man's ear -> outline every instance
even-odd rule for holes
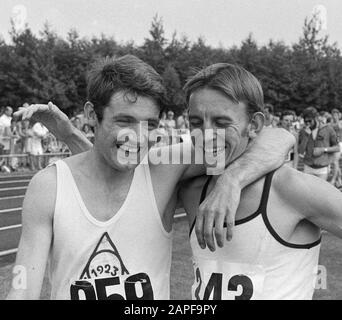
[[[252,119],[250,123],[249,138],[253,139],[259,134],[262,129],[264,125],[265,119],[264,114],[261,112],[257,112],[253,114]]]
[[[88,118],[88,122],[91,126],[95,126],[97,123],[97,118],[96,114],[94,110],[94,106],[91,102],[87,101],[84,106],[84,113],[87,120]]]

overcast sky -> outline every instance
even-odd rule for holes
[[[295,42],[301,34],[305,17],[311,14],[316,5],[323,5],[327,13],[327,28],[325,32],[329,34],[331,42],[337,41],[341,47],[342,41],[342,0],[336,0],[19,0],[0,0],[0,33],[7,41],[11,16],[16,16],[19,26],[21,22],[26,21],[34,32],[41,29],[45,21],[49,22],[53,29],[60,35],[65,36],[68,30],[75,28],[83,36],[88,36],[104,34],[114,36],[115,40],[124,41],[133,40],[140,45],[146,36],[147,37],[152,18],[156,13],[163,18],[165,31],[168,38],[176,30],[179,35],[187,35],[191,40],[195,40],[198,36],[203,36],[208,44],[216,46],[220,44],[226,47],[234,44],[238,44],[252,32],[258,43],[264,44],[271,38],[277,40],[283,40],[289,44]]]

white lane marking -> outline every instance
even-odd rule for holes
[[[3,231],[14,229],[21,228],[22,226],[22,224],[16,224],[18,225],[14,225],[3,227],[0,228],[0,232]]]
[[[17,252],[18,250],[18,248],[14,248],[16,249],[4,250],[6,251],[0,251],[0,257],[12,254]]]

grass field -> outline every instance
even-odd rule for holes
[[[175,233],[173,249],[173,257],[171,273],[171,299],[187,300],[191,299],[191,288],[193,280],[193,274],[191,258],[191,252],[188,239],[188,227],[185,219],[180,219],[175,224]],[[342,269],[342,240],[341,240],[324,232],[321,250],[320,265],[324,265],[327,271],[327,289],[316,290],[314,299],[321,300],[334,299],[332,300],[342,299]],[[10,286],[11,270],[13,262],[14,256],[0,259],[0,300],[5,298]],[[42,299],[49,299],[49,285],[46,279],[42,293]]]

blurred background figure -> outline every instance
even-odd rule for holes
[[[0,116],[0,142],[2,145],[2,154],[4,154],[8,155],[10,153],[10,149],[11,129],[11,125],[13,109],[9,106],[8,106],[4,109],[4,113]]]
[[[37,122],[32,126],[32,128],[27,130],[27,133],[29,137],[28,142],[28,152],[30,156],[30,160],[31,170],[41,170],[43,167],[43,152],[44,154],[43,148],[42,141],[44,137],[48,134],[48,132],[47,128],[42,125],[41,123]]]
[[[159,121],[158,130],[159,138],[158,136],[157,141],[154,145],[154,147],[161,147],[166,145],[169,143],[167,135],[167,132],[165,128],[165,121],[167,117],[167,115],[165,111],[164,110],[161,114],[160,120]]]
[[[273,127],[274,121],[273,123],[274,113],[274,108],[272,104],[265,104],[264,110],[265,120],[265,127]]]
[[[0,127],[10,127],[11,125],[11,123],[13,111],[12,107],[8,106],[4,109],[4,113],[0,116]]]
[[[17,171],[19,167],[20,163],[19,158],[13,155],[16,155],[21,154],[22,151],[20,143],[20,136],[18,130],[17,121],[13,118],[11,122],[10,133],[10,155],[12,155],[12,156],[9,160],[9,165],[12,171]]]
[[[303,119],[301,115],[297,116],[295,112],[293,111],[294,118],[293,127],[296,131],[298,133],[304,125],[304,123]]]
[[[183,130],[187,131],[189,128],[189,121],[188,114],[187,110],[184,110],[182,114],[177,118],[177,122],[176,123],[177,129],[182,130]]]
[[[285,161],[286,165],[288,165],[296,169],[298,168],[298,134],[293,125],[294,123],[294,115],[293,111],[288,110],[284,110],[286,111],[283,111],[280,117],[280,124],[279,126],[290,132],[296,139],[296,143],[292,149],[289,153]]]
[[[76,128],[81,131],[82,131],[82,125],[83,127],[81,119],[78,117],[74,117],[72,121],[73,124],[75,128]]]
[[[170,111],[167,112],[167,116],[165,120],[164,119],[166,133],[168,136],[167,144],[173,144],[179,142],[179,138],[177,134],[176,127],[176,122],[174,118],[174,112],[170,110]]]
[[[275,128],[279,127],[280,126],[280,122],[281,114],[279,115],[274,115],[272,119],[272,122],[270,127]]]
[[[32,125],[31,125],[29,120],[21,120],[20,130],[18,130],[19,135],[21,138],[22,149],[22,153],[27,155],[27,157],[23,158],[22,165],[25,169],[31,169],[32,167],[31,163],[30,154],[31,135]]]
[[[56,139],[56,138],[52,133],[48,132],[45,136],[42,141],[44,154],[46,154],[43,161],[43,165],[44,167],[49,165],[65,157],[59,154],[63,152],[64,144]]]
[[[88,119],[85,118],[83,111],[81,112],[78,111],[80,110],[73,110],[71,115],[70,120],[74,125],[76,127],[81,130],[84,124],[87,123],[88,123]],[[79,120],[76,120],[77,119]]]
[[[176,123],[178,134],[180,137],[180,142],[191,140],[189,125],[189,120],[188,111],[186,110],[184,110],[180,116],[177,119]]]
[[[318,114],[318,121],[320,124],[321,125],[325,125],[327,122],[327,112],[325,111],[320,111]]]
[[[174,112],[170,110],[170,111],[167,112],[167,116],[165,120],[164,119],[165,128],[169,134],[172,134],[173,131],[176,127],[176,121],[174,119]]]
[[[328,180],[329,168],[332,154],[339,151],[339,147],[336,134],[332,127],[329,125],[324,124],[321,114],[318,113],[316,108],[310,107],[304,110],[303,114],[305,126],[299,133],[299,144],[298,151],[300,155],[303,155],[304,159],[304,171],[305,173],[314,175],[325,180]]]
[[[82,132],[87,138],[87,139],[93,143],[94,143],[94,133],[92,128],[88,123],[84,124],[82,128]]]
[[[342,188],[342,183],[341,170],[339,164],[342,152],[342,127],[341,112],[337,109],[333,109],[331,112],[332,116],[330,124],[332,126],[336,133],[340,148],[339,152],[334,153],[333,158],[333,175],[331,181],[330,181],[332,185],[334,185],[338,188]]]
[[[165,128],[165,121],[167,117],[167,115],[165,111],[163,111],[161,115],[161,117],[159,121],[159,128]]]

